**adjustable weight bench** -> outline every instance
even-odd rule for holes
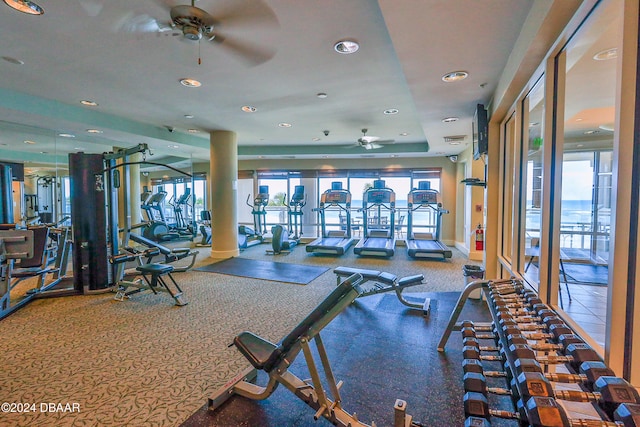
[[[190,256],[192,257],[189,264],[185,266],[174,267],[172,272],[183,272],[192,268],[195,263],[198,252],[190,249],[191,248],[173,248],[171,249],[154,241],[135,233],[130,233],[130,239],[139,244],[149,248],[157,248],[165,258],[163,264],[170,264]]]
[[[429,315],[430,307],[430,298],[426,298],[420,302],[412,302],[407,300],[402,294],[405,288],[422,284],[424,283],[424,276],[420,274],[405,277],[398,279],[397,276],[391,273],[374,270],[362,269],[341,266],[334,269],[339,284],[342,277],[347,277],[353,274],[360,274],[364,279],[363,283],[372,282],[371,286],[364,288],[363,292],[360,296],[362,297],[387,292],[394,291],[399,301],[403,304],[411,308],[416,308],[422,310],[424,316]]]
[[[169,293],[175,301],[175,305],[182,306],[189,304],[184,297],[182,290],[171,274],[175,270],[172,265],[152,263],[142,263],[140,259],[144,257],[148,259],[160,253],[157,248],[150,248],[143,252],[135,253],[123,253],[109,257],[109,262],[117,266],[116,276],[118,280],[114,287],[116,292],[114,300],[121,301],[129,297],[133,294],[141,292],[145,290],[151,290],[155,295],[160,291]],[[131,279],[132,274],[125,273],[125,263],[131,261],[137,261],[136,272],[135,276],[143,276]],[[170,280],[165,280],[164,275]],[[169,285],[173,284],[173,288]]]
[[[343,382],[336,383],[325,348],[320,336],[320,331],[361,294],[360,283],[364,280],[360,274],[354,274],[343,281],[304,319],[287,335],[277,345],[250,332],[242,332],[234,338],[233,344],[252,365],[221,388],[208,400],[209,410],[215,410],[233,395],[239,395],[252,400],[264,400],[272,394],[280,383],[295,395],[316,411],[314,420],[323,417],[336,426],[347,427],[367,427],[368,425],[360,422],[355,415],[343,410],[339,390]],[[288,370],[301,350],[303,352],[311,379],[304,381]],[[406,414],[406,402],[397,399],[394,427],[411,427],[411,417]],[[324,373],[324,379],[321,378],[310,344],[314,340]],[[259,369],[269,375],[267,386],[261,386],[254,384]]]

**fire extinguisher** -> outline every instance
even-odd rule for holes
[[[475,231],[475,242],[476,248],[474,248],[478,251],[483,251],[484,249],[484,231],[481,224],[478,224],[478,225]]]

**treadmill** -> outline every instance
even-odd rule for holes
[[[351,218],[350,214],[351,202],[351,193],[347,190],[342,189],[342,182],[332,182],[332,187],[322,194],[319,207],[312,210],[319,212],[320,216],[321,230],[321,237],[306,245],[306,251],[310,253],[320,253],[338,255],[343,255],[354,242],[351,233]],[[346,221],[340,225],[341,230],[327,230],[326,223],[325,213],[327,209],[339,211],[340,215],[345,215]]]
[[[421,258],[438,256],[442,256],[444,259],[452,257],[452,253],[448,246],[440,242],[441,222],[442,215],[450,212],[442,207],[440,197],[440,193],[436,190],[430,188],[430,182],[426,181],[419,181],[418,188],[410,191],[407,202],[408,210],[408,223],[406,244],[408,251],[408,255],[413,258]],[[414,221],[417,214],[431,219],[431,223],[415,226]],[[423,229],[433,229],[436,233],[413,231],[418,228]]]
[[[386,188],[384,180],[375,180],[372,188],[367,189],[363,195],[363,206],[361,210],[363,217],[363,237],[354,248],[354,253],[363,256],[375,256],[390,257],[394,255],[396,238],[395,235],[395,194],[392,189]]]

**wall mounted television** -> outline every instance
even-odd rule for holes
[[[482,154],[487,154],[488,150],[488,126],[487,111],[483,104],[477,104],[473,119],[472,127],[473,145],[473,156],[474,160],[479,160]]]

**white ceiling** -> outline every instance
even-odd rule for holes
[[[41,16],[31,16],[14,11],[0,1],[0,57],[19,59],[23,65],[0,59],[0,159],[11,161],[64,162],[69,151],[104,152],[115,146],[131,146],[145,141],[166,162],[209,160],[209,131],[230,130],[237,132],[240,158],[274,155],[347,157],[364,155],[437,156],[457,154],[471,143],[471,122],[476,103],[488,103],[533,2],[529,0],[319,0],[200,0],[194,4],[220,20],[219,31],[225,42],[188,42],[168,31],[157,31],[157,24],[167,26],[170,7],[186,2],[166,0],[37,0],[46,12]],[[376,151],[354,146],[364,127],[369,134],[396,141]],[[342,38],[360,42],[360,50],[351,56],[334,53],[333,45]],[[467,70],[471,76],[459,83],[443,83],[441,76],[455,70]],[[189,76],[203,82],[200,88],[184,88],[178,80]],[[445,136],[466,135],[465,143],[455,146],[443,141]],[[79,100],[95,100],[99,107],[84,107]],[[256,113],[241,112],[243,104],[257,107]],[[447,125],[440,120],[454,115],[460,119]],[[395,116],[382,114],[389,107],[400,110]],[[99,129],[104,133],[91,137],[86,129]],[[59,132],[73,134],[75,138],[58,137]],[[281,122],[292,123],[290,129],[277,126]],[[189,134],[187,129],[198,129],[199,134]],[[320,92],[328,94],[323,100],[316,96]]]

